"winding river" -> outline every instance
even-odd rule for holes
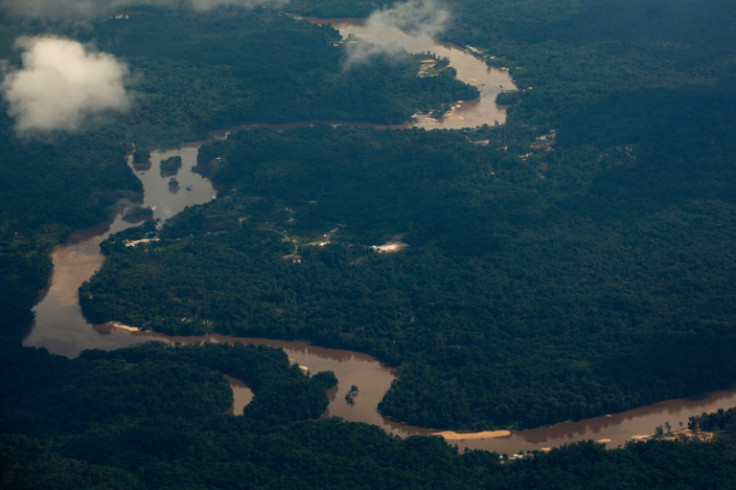
[[[284,349],[292,361],[306,367],[313,373],[331,369],[340,381],[338,387],[329,392],[330,402],[326,416],[337,416],[349,421],[363,422],[379,426],[388,432],[401,436],[438,434],[435,430],[409,426],[385,419],[377,412],[377,406],[395,378],[395,373],[370,356],[355,352],[317,347],[306,343],[218,336],[194,337],[170,337],[116,324],[92,325],[82,316],[77,297],[78,287],[100,268],[104,259],[98,245],[112,233],[119,232],[132,225],[122,220],[120,212],[110,223],[74,233],[67,242],[52,251],[53,272],[48,288],[34,308],[35,324],[23,342],[24,346],[43,347],[56,354],[74,358],[83,350],[92,348],[110,350],[153,340],[188,343],[217,342],[237,342],[263,344]],[[700,397],[671,400],[617,414],[531,430],[467,434],[442,433],[446,439],[460,448],[484,449],[510,454],[522,451],[547,448],[581,440],[595,439],[615,448],[637,435],[651,433],[655,427],[667,421],[675,428],[693,415],[736,405],[736,389],[710,393]],[[192,171],[199,147],[193,144],[169,150],[152,152],[150,170],[131,168],[144,185],[144,206],[154,208],[154,218],[167,219],[189,206],[207,202],[217,195],[209,181]],[[485,63],[460,48],[439,46],[450,51],[439,54],[448,57],[462,79],[479,84],[482,94],[480,101],[460,105],[446,118],[440,121],[418,119],[415,125],[422,127],[465,127],[505,121],[502,108],[495,105],[495,95],[499,90],[514,88],[507,71],[488,69]],[[159,161],[175,155],[181,156],[183,164],[176,177],[179,183],[178,191],[169,187],[170,177],[161,178],[158,169]],[[239,412],[252,396],[246,386],[230,379]],[[345,399],[351,384],[360,387],[353,404],[348,404]],[[472,72],[460,71],[459,66],[474,65]],[[350,31],[359,36],[358,26],[350,24]],[[480,78],[485,72],[489,79]]]
[[[515,91],[517,88],[510,77],[508,70],[491,67],[468,50],[451,44],[438,42],[426,36],[413,37],[391,25],[377,25],[373,23],[370,27],[366,27],[362,19],[340,19],[328,21],[330,25],[339,31],[345,42],[366,42],[377,46],[398,47],[413,54],[431,52],[441,59],[446,57],[450,62],[450,66],[455,69],[457,79],[474,86],[480,91],[480,97],[470,101],[456,101],[448,112],[439,120],[424,114],[416,114],[411,126],[426,129],[459,129],[476,127],[486,124],[490,126],[504,123],[506,119],[506,108],[495,103],[497,95],[504,91]],[[318,19],[311,19],[312,22],[325,22]]]

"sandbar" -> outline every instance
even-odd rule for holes
[[[444,431],[432,433],[432,435],[440,436],[447,440],[479,439],[485,439],[507,437],[511,435],[510,430],[497,430],[495,431],[487,431],[468,433],[460,433],[453,431]]]

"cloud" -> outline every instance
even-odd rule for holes
[[[15,119],[17,133],[32,133],[58,130],[73,131],[79,129],[86,123],[112,111],[125,111],[131,103],[123,85],[128,72],[126,65],[118,61],[111,55],[95,51],[75,41],[61,38],[40,36],[20,38],[15,44],[23,50],[21,69],[7,73],[0,88],[8,104],[8,114]]]
[[[85,21],[97,17],[108,16],[123,9],[139,6],[148,6],[199,11],[204,11],[219,7],[239,7],[250,8],[267,3],[282,4],[287,0],[0,0],[0,8],[8,14],[15,17],[27,19],[38,19],[59,22],[66,22]]]
[[[399,56],[409,51],[420,50],[431,44],[431,40],[444,30],[450,18],[450,12],[436,0],[410,0],[405,2],[395,4],[391,7],[378,10],[371,14],[360,29],[360,33],[355,42],[346,43],[347,58],[345,64],[345,68],[368,62],[377,55]]]

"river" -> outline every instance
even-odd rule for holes
[[[349,42],[351,38],[358,42],[366,42],[381,46],[398,46],[410,53],[433,53],[439,58],[449,59],[450,66],[456,70],[456,78],[477,88],[481,97],[468,101],[456,101],[448,112],[439,121],[425,114],[415,114],[412,127],[428,129],[459,129],[476,127],[486,124],[490,126],[504,123],[506,119],[506,107],[496,104],[496,97],[501,92],[518,90],[507,69],[492,68],[470,51],[451,44],[438,42],[428,37],[412,37],[394,26],[386,25],[366,27],[362,19],[336,19],[330,20],[308,19],[316,23],[327,23],[339,31],[342,37]]]
[[[108,329],[101,335],[88,324],[82,315],[78,300],[78,289],[101,265],[103,258],[98,245],[111,234],[124,230],[132,225],[121,218],[123,213],[119,212],[112,222],[72,234],[65,244],[55,247],[51,255],[53,270],[49,285],[34,309],[35,323],[23,343],[28,346],[44,347],[51,352],[70,357],[78,355],[82,350],[94,348],[103,349],[112,349],[135,344],[143,341],[124,332]],[[215,192],[210,182],[190,170],[196,163],[198,145],[189,145],[173,150],[151,153],[151,161],[155,162],[149,170],[136,170],[129,164],[137,177],[141,180],[144,188],[144,206],[154,209],[154,218],[167,219],[181,211],[187,206],[206,202],[215,197]],[[158,161],[175,155],[182,156],[183,166],[176,176],[180,185],[179,192],[170,192],[168,184],[170,178],[160,178]]]
[[[48,288],[34,308],[35,323],[22,344],[31,347],[44,347],[52,353],[75,358],[82,350],[94,348],[109,350],[153,340],[188,343],[217,342],[237,342],[263,344],[284,349],[292,361],[308,368],[311,373],[327,370],[333,371],[339,380],[339,386],[329,392],[330,402],[326,416],[337,416],[349,421],[369,423],[383,428],[386,432],[402,436],[436,434],[434,429],[413,427],[387,420],[378,413],[377,406],[396,377],[394,372],[370,356],[355,352],[317,347],[306,343],[229,337],[215,335],[204,337],[171,337],[114,324],[90,325],[82,315],[77,296],[78,287],[98,270],[104,259],[98,245],[111,234],[133,226],[121,219],[121,212],[110,223],[74,233],[65,244],[56,247],[52,253],[53,271]],[[701,397],[671,400],[613,415],[525,431],[504,431],[493,434],[446,435],[446,439],[460,448],[484,449],[510,454],[522,451],[552,447],[581,440],[605,440],[609,447],[617,447],[635,435],[652,433],[655,427],[668,421],[675,429],[690,416],[736,405],[736,389],[710,393]],[[152,152],[150,170],[131,168],[144,185],[144,206],[154,208],[154,217],[164,220],[176,214],[188,206],[205,203],[217,196],[212,184],[193,171],[199,146],[193,144],[170,150]],[[499,114],[480,104],[463,106],[452,115],[458,117],[427,123],[447,127],[462,123],[463,127],[472,126],[485,114],[484,123],[503,120]],[[168,185],[170,177],[161,177],[157,162],[175,155],[182,156],[182,167],[176,175],[180,187],[174,192]],[[231,379],[239,411],[252,395],[248,388]],[[468,55],[486,71],[485,64],[459,48],[447,48],[462,54],[463,63],[469,63]],[[358,386],[359,391],[352,404],[346,403],[345,396],[352,385]],[[483,92],[486,98],[495,99],[490,90]]]
[[[142,332],[114,324],[90,325],[83,316],[77,300],[77,290],[102,264],[104,258],[98,246],[110,233],[120,231],[130,226],[118,215],[112,223],[74,233],[65,244],[56,247],[51,254],[54,267],[48,290],[33,310],[37,320],[23,344],[27,346],[44,347],[51,352],[73,358],[85,349],[95,348],[107,350],[124,347],[152,340],[186,343],[219,342],[237,342],[263,344],[284,349],[292,361],[306,367],[313,373],[331,369],[340,381],[337,389],[331,392],[327,416],[338,416],[346,420],[378,425],[388,432],[401,436],[434,434],[435,430],[404,425],[384,418],[377,412],[377,406],[395,378],[394,372],[370,356],[356,352],[318,347],[306,343],[263,339],[237,338],[214,335],[203,337],[170,337],[151,332]],[[508,453],[551,447],[586,439],[607,440],[610,447],[616,447],[636,435],[651,433],[655,427],[668,421],[676,428],[680,422],[686,423],[689,416],[736,405],[736,389],[710,393],[700,397],[671,400],[617,414],[525,431],[513,431],[503,436],[474,439],[472,435],[448,437],[449,442],[461,448],[476,448]],[[190,169],[196,162],[197,146],[186,146],[179,149],[152,153],[153,162],[178,154],[182,156],[183,166],[176,177],[180,183],[180,190],[173,194],[168,187],[168,178],[161,178],[155,165],[148,171],[133,170],[144,184],[145,194],[144,205],[154,207],[154,217],[164,218],[172,216],[187,206],[206,202],[216,195],[209,182]],[[242,403],[250,399],[249,390],[233,381],[234,387]],[[351,406],[344,399],[351,385],[358,386],[359,392]]]

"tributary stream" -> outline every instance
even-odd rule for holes
[[[395,378],[395,373],[370,356],[355,352],[317,347],[306,343],[217,336],[181,338],[171,337],[114,324],[90,325],[83,316],[78,302],[77,289],[101,267],[104,258],[98,245],[110,235],[131,226],[118,214],[112,222],[92,229],[78,231],[52,252],[53,272],[48,289],[34,308],[35,324],[23,342],[25,346],[44,347],[52,353],[74,358],[84,349],[114,349],[152,340],[193,343],[212,342],[239,342],[264,344],[284,349],[292,361],[308,368],[311,373],[332,370],[340,381],[337,389],[331,391],[327,416],[338,416],[348,421],[363,422],[379,426],[388,432],[402,436],[434,434],[436,430],[408,426],[385,419],[377,412],[377,406]],[[710,393],[699,397],[671,400],[617,414],[525,431],[466,434],[446,434],[447,441],[461,448],[485,449],[509,454],[590,439],[604,441],[611,447],[621,445],[636,435],[653,433],[655,427],[666,422],[676,428],[690,416],[736,405],[736,389]],[[188,145],[175,149],[151,153],[152,166],[149,170],[132,169],[144,186],[144,206],[154,208],[154,218],[168,219],[188,206],[208,202],[216,194],[209,181],[192,171],[196,161],[198,145]],[[483,61],[458,48],[439,46],[452,52],[439,54],[450,58],[451,64],[478,65],[472,68],[474,75],[468,76],[458,68],[458,77],[479,85],[483,100],[463,105],[441,123],[419,120],[415,125],[423,127],[470,127],[504,121],[503,109],[495,106],[495,96],[501,89],[514,89],[513,84],[505,71],[489,69]],[[178,191],[169,187],[170,177],[160,177],[158,162],[174,155],[182,156],[183,164],[176,177],[179,183]],[[231,380],[237,398],[249,399],[248,390]],[[345,398],[352,384],[360,389],[352,405]],[[492,81],[477,78],[486,72]],[[462,61],[455,61],[455,55],[462,56]]]

